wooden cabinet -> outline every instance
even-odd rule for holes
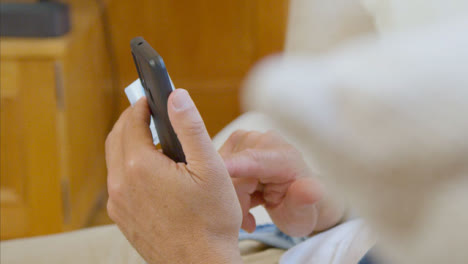
[[[21,237],[53,233],[79,228],[85,225],[98,197],[105,189],[106,170],[104,156],[104,142],[107,134],[113,123],[112,117],[114,96],[108,54],[105,48],[103,33],[99,10],[93,2],[82,1],[72,6],[73,29],[67,36],[51,39],[20,39],[2,38],[0,46],[1,62],[0,68],[1,128],[1,183],[0,187],[1,207],[1,239]]]

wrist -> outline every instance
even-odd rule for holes
[[[226,240],[227,239],[217,238],[204,239],[200,236],[190,243],[191,253],[187,254],[187,258],[181,263],[194,263],[233,264],[239,264],[243,263],[238,245],[237,235],[234,240],[234,238]]]
[[[191,257],[184,263],[198,263],[202,264],[206,263],[221,264],[239,264],[243,263],[238,246],[238,245],[233,246],[229,248],[225,248],[217,246],[213,247],[200,249]]]
[[[225,250],[222,252],[207,252],[208,254],[204,256],[203,256],[195,262],[190,262],[193,263],[198,263],[202,264],[206,263],[221,264],[242,264],[243,262],[237,245],[236,245],[234,250]]]

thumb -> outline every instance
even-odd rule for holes
[[[187,91],[183,89],[175,89],[170,95],[168,101],[168,113],[171,123],[183,149],[188,165],[194,165],[198,164],[202,165],[216,158],[218,154],[213,144],[202,119],[193,101]]]

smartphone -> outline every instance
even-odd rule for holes
[[[158,135],[163,153],[176,162],[187,162],[180,143],[174,131],[169,119],[167,108],[167,104],[169,96],[174,89],[173,84],[164,64],[162,57],[141,37],[136,37],[131,40],[131,50],[136,68],[148,102]]]

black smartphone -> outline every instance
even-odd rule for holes
[[[169,96],[174,89],[173,84],[167,71],[163,60],[159,54],[141,37],[136,37],[131,40],[131,50],[134,60],[136,68],[148,102],[158,135],[163,153],[176,162],[187,162],[180,143],[174,131],[169,119],[167,108],[167,104]]]

